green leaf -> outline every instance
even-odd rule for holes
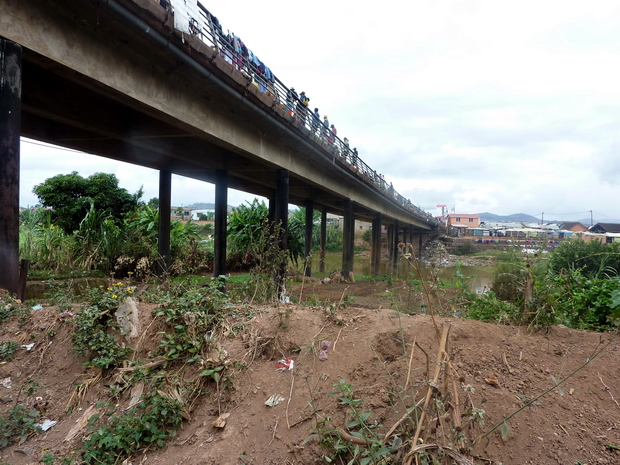
[[[509,432],[509,428],[506,422],[504,421],[502,424],[501,429],[501,433],[502,439],[506,439],[508,437],[510,430]]]

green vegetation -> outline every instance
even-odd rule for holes
[[[537,254],[527,256],[515,248],[495,257],[494,277],[491,291],[478,296],[467,289],[461,289],[453,299],[466,317],[487,321],[508,324],[525,324],[539,326],[562,324],[574,328],[600,330],[610,330],[620,316],[620,257],[619,248],[616,244],[604,245],[595,241],[587,243],[581,240],[564,241],[557,249],[547,254]]]
[[[85,464],[100,464],[113,465],[119,463],[119,457],[126,457],[138,450],[150,445],[162,447],[167,439],[182,425],[182,417],[183,403],[164,395],[159,390],[152,390],[143,396],[138,406],[118,415],[113,415],[114,410],[107,411],[110,416],[109,421],[101,423],[102,418],[100,414],[93,415],[89,421],[91,436],[84,442],[82,458]]]
[[[5,416],[0,417],[0,449],[1,449],[12,443],[25,440],[31,435],[37,432],[42,432],[41,428],[35,425],[39,420],[40,413],[36,410],[30,410],[27,406],[21,405],[16,405],[7,412]]]
[[[115,224],[120,224],[127,213],[135,210],[142,195],[142,190],[132,195],[118,186],[118,180],[114,174],[96,173],[86,179],[82,177],[75,171],[67,175],[58,175],[48,179],[33,188],[43,207],[51,209],[52,222],[67,234],[71,234],[78,230],[88,211],[95,210],[100,218],[111,219]]]

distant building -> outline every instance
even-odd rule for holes
[[[477,214],[460,214],[452,213],[447,216],[448,226],[464,227],[469,228],[475,228],[479,227],[480,223],[480,216]]]
[[[597,223],[588,230],[592,233],[602,234],[609,233],[620,233],[620,224],[614,223]]]
[[[581,223],[579,222],[564,222],[559,225],[559,229],[564,231],[579,232],[583,232],[588,231],[588,228]]]

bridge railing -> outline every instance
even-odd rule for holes
[[[259,90],[274,100],[274,104],[278,105],[290,115],[297,124],[301,124],[308,130],[311,139],[330,155],[338,163],[392,198],[404,208],[428,222],[437,224],[437,220],[432,216],[395,191],[391,183],[386,183],[385,179],[362,160],[355,149],[351,149],[347,140],[339,138],[336,134],[313,114],[308,106],[304,105],[292,88],[285,86],[273,73],[239,38],[229,33],[224,33],[219,21],[199,1],[198,5],[202,28],[198,27],[199,21],[189,21],[193,32],[206,44],[214,48],[221,57],[239,71],[248,77]]]

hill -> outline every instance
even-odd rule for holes
[[[498,215],[488,212],[478,213],[481,222],[540,222],[540,219],[531,215],[526,214],[522,213],[517,213],[509,215]]]

